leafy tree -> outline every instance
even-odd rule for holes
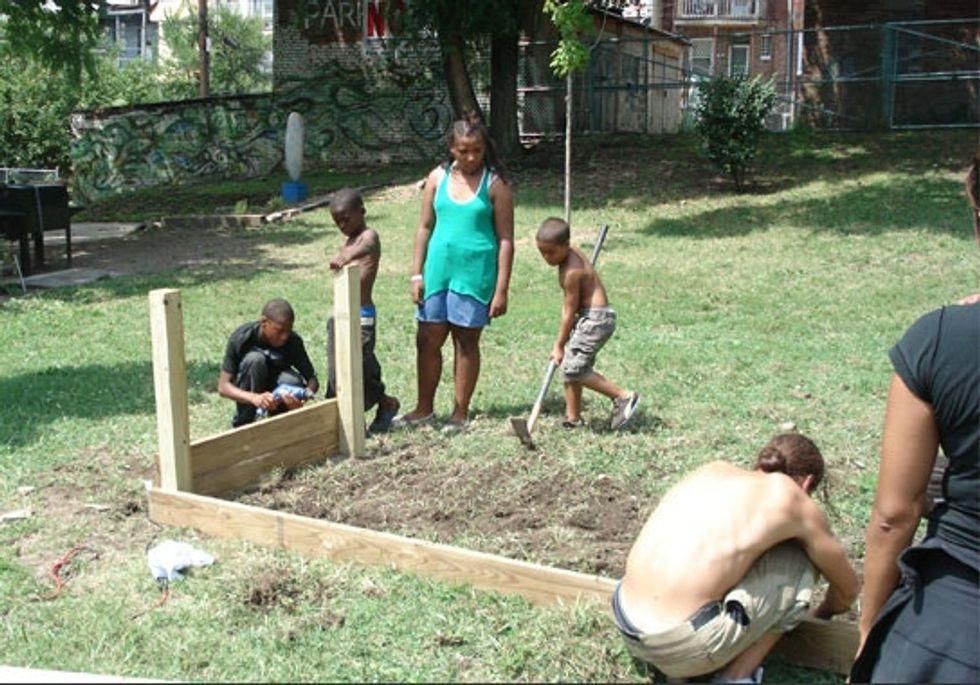
[[[263,61],[271,45],[262,30],[262,20],[257,17],[245,17],[224,5],[218,5],[209,11],[208,32],[211,42],[210,65],[210,92],[215,95],[269,91],[271,87],[270,75],[263,70]],[[199,91],[198,15],[185,0],[181,11],[164,19],[163,26],[164,39],[172,53],[164,65],[169,94],[176,99],[196,97]]]
[[[731,176],[738,191],[742,191],[747,168],[756,155],[759,139],[765,131],[765,120],[776,100],[773,84],[758,77],[753,78],[716,76],[699,84],[699,98],[696,108],[697,121],[696,126],[705,155],[723,172]]]
[[[163,99],[163,88],[156,76],[153,66],[137,60],[119,67],[115,50],[92,56],[91,72],[82,71],[78,80],[70,72],[42,62],[37,58],[13,53],[6,42],[0,41],[0,164],[11,166],[65,168],[69,166],[70,134],[70,119],[72,110],[123,105]]]
[[[390,20],[410,41],[436,36],[451,102],[456,117],[469,110],[484,116],[474,92],[467,56],[475,45],[489,43],[491,50],[491,103],[490,130],[501,156],[511,156],[520,150],[517,123],[517,103],[518,41],[520,33],[533,24],[544,0],[428,0],[424,2],[386,3],[386,12]]]
[[[98,21],[100,2],[96,0],[0,0],[0,15],[2,19],[7,52],[27,58],[55,71],[68,73],[77,80],[84,69],[91,73],[95,70],[95,59],[92,51],[99,44],[101,33]]]
[[[584,0],[544,0],[544,11],[549,14],[559,34],[559,44],[552,53],[551,66],[556,75],[564,77],[575,71],[580,71],[586,67],[589,59],[589,48],[581,38],[592,30],[592,24]]]
[[[573,105],[572,90],[574,72],[583,70],[587,66],[589,58],[589,47],[581,40],[592,28],[592,23],[587,11],[585,0],[545,0],[544,9],[551,17],[554,24],[559,33],[559,43],[552,53],[550,65],[555,74],[566,79],[566,114],[564,193],[564,217],[566,222],[571,222],[571,164]]]

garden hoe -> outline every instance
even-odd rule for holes
[[[547,392],[557,367],[556,362],[551,358],[545,373],[543,382],[528,418],[516,417],[509,418],[514,432],[524,445],[529,449],[536,449],[531,437],[531,433],[539,415]],[[591,264],[595,266],[598,256],[608,231],[608,225],[601,225],[590,259]]]

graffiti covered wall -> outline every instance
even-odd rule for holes
[[[77,112],[72,117],[72,141],[73,192],[84,201],[93,201],[112,194],[150,186],[182,182],[195,177],[210,176],[254,176],[269,173],[282,159],[282,139],[286,116],[273,105],[271,95],[206,99],[156,104],[146,106]]]
[[[299,16],[295,2],[277,2],[274,41],[274,90],[272,94],[212,98],[74,113],[72,119],[74,192],[86,202],[138,188],[186,181],[203,176],[244,177],[267,175],[282,164],[285,122],[290,110],[302,113],[305,125],[304,151],[307,161],[345,166],[439,159],[444,149],[443,139],[452,115],[436,45],[405,42],[390,35],[373,3],[330,0],[317,15]]]

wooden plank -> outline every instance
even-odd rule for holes
[[[317,433],[272,451],[244,459],[235,464],[194,476],[193,483],[193,493],[214,495],[241,488],[259,481],[262,475],[277,467],[287,469],[321,462],[331,455],[336,454],[337,430],[335,426],[331,431]]]
[[[385,566],[453,583],[466,583],[481,589],[521,595],[537,605],[591,598],[607,601],[615,585],[611,579],[552,568],[493,555],[371,530],[294,515],[188,493],[167,492],[158,488],[148,488],[151,520],[166,525],[191,527],[210,535],[243,540],[311,555],[372,566]]]
[[[334,276],[334,320],[336,380],[340,419],[340,451],[347,456],[361,457],[365,455],[364,399],[360,319],[360,267],[351,264]]]
[[[859,637],[858,627],[854,622],[840,620],[830,621],[806,619],[795,629],[778,642],[772,654],[784,660],[801,666],[833,672],[844,675],[848,675],[857,652]]]
[[[192,482],[189,458],[190,450],[186,370],[181,300],[179,291],[172,289],[159,289],[149,292],[153,368],[159,454],[158,462],[161,488],[168,490],[189,490]]]
[[[271,452],[306,436],[318,433],[336,432],[338,419],[337,400],[332,399],[307,405],[298,409],[265,419],[206,438],[194,441],[191,445],[192,475],[196,476],[235,464],[242,460]],[[336,451],[336,443],[332,447]]]
[[[188,493],[174,493],[151,487],[148,491],[151,520],[166,525],[191,527],[213,536],[246,540],[299,553],[369,566],[384,566],[456,584],[469,584],[480,589],[520,595],[539,606],[582,599],[595,600],[608,606],[616,583],[612,579],[543,566],[504,557],[326,521],[318,520]],[[857,626],[851,622],[807,619],[778,643],[773,654],[796,665],[848,674],[858,643]]]

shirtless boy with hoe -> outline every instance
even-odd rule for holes
[[[721,461],[709,463],[685,477],[667,493],[646,522],[628,556],[625,575],[613,596],[613,613],[630,652],[672,678],[685,678],[720,671],[715,682],[761,683],[761,662],[784,633],[793,628],[807,615],[824,619],[848,610],[858,593],[859,581],[840,542],[832,534],[823,511],[810,497],[824,475],[824,461],[817,447],[803,435],[788,433],[775,436],[760,452],[752,472]],[[829,581],[829,590],[820,606],[809,607],[817,572]]]
[[[566,408],[566,416],[562,425],[568,429],[582,426],[581,410],[583,386],[604,395],[613,400],[612,429],[622,428],[634,414],[639,401],[639,394],[623,389],[597,372],[593,368],[597,354],[614,332],[616,324],[616,314],[609,305],[606,293],[598,273],[581,250],[570,245],[570,229],[566,222],[557,218],[549,218],[542,223],[537,233],[537,246],[543,258],[549,265],[558,267],[559,283],[564,293],[559,331],[551,355],[563,371]]]
[[[377,412],[369,428],[369,432],[386,432],[401,405],[396,398],[386,394],[380,364],[374,352],[376,340],[376,311],[372,295],[381,255],[381,245],[378,233],[365,225],[366,211],[361,194],[356,190],[345,188],[338,191],[331,197],[330,208],[332,219],[346,239],[336,255],[329,260],[329,268],[335,272],[352,263],[360,267],[360,311],[364,396],[364,407],[366,411],[377,405]],[[336,393],[336,383],[333,316],[329,316],[327,325],[328,382],[327,397],[334,397]]]

